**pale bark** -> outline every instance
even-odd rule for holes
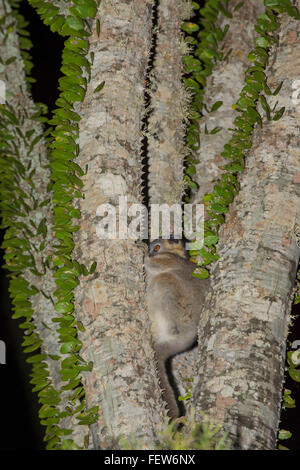
[[[101,23],[100,38],[96,32],[96,22],[93,23],[93,33],[90,39],[91,51],[95,53],[91,79],[84,102],[77,110],[81,115],[79,143],[81,151],[77,161],[83,168],[88,165],[87,175],[83,178],[85,199],[81,201],[80,208],[82,213],[81,228],[76,237],[76,259],[88,266],[95,260],[98,264],[95,274],[83,279],[76,292],[77,316],[87,330],[79,335],[83,343],[82,356],[95,364],[92,372],[87,374],[84,381],[87,400],[90,406],[99,405],[99,420],[93,427],[94,446],[102,448],[119,448],[122,444],[120,438],[138,442],[138,448],[153,447],[154,431],[166,416],[165,406],[161,399],[149,329],[149,321],[144,303],[144,291],[143,254],[123,232],[124,239],[104,240],[96,236],[96,227],[101,218],[96,215],[97,207],[106,202],[117,208],[120,196],[128,196],[128,206],[134,203],[141,203],[141,162],[142,120],[144,113],[144,91],[146,71],[152,36],[151,30],[152,0],[114,1],[101,1],[97,16]],[[106,84],[99,94],[93,92],[102,81]]]
[[[188,52],[181,29],[183,21],[191,16],[192,10],[190,1],[182,0],[159,0],[158,5],[158,13],[157,36],[153,68],[150,72],[151,87],[150,92],[150,115],[147,135],[148,145],[147,149],[149,170],[149,198],[151,204],[161,204],[166,203],[170,205],[174,203],[181,204],[184,189],[183,170],[183,161],[188,152],[184,144],[185,129],[187,122],[189,96],[182,82],[183,69],[182,56]]]
[[[208,77],[203,96],[203,102],[210,111],[215,101],[223,101],[222,107],[210,114],[203,107],[203,116],[200,121],[200,150],[195,154],[200,163],[195,165],[196,173],[192,179],[200,186],[194,193],[192,199],[193,203],[199,203],[203,200],[203,196],[213,190],[214,180],[220,177],[223,171],[221,167],[229,162],[220,155],[231,136],[231,132],[227,129],[234,127],[233,122],[237,114],[231,106],[235,104],[244,85],[244,75],[246,68],[251,65],[248,59],[248,55],[254,44],[253,39],[257,34],[254,27],[258,15],[264,12],[264,0],[249,0],[237,11],[233,12],[234,7],[238,4],[240,0],[233,0],[227,5],[234,18],[228,18],[220,12],[216,23],[223,31],[227,24],[229,28],[224,39],[219,45],[225,56],[232,47],[231,52],[225,61],[217,61],[210,76]],[[205,134],[205,125],[210,133],[216,127],[222,128],[217,134]]]
[[[201,203],[204,195],[212,191],[214,185],[213,181],[221,175],[223,171],[221,167],[228,162],[220,154],[231,136],[229,129],[233,127],[233,121],[237,114],[231,107],[237,100],[244,83],[244,74],[247,67],[251,64],[248,59],[248,55],[253,45],[253,38],[256,34],[254,27],[257,15],[263,13],[264,9],[263,0],[251,0],[243,5],[237,12],[233,12],[233,8],[238,4],[239,0],[229,1],[229,9],[233,14],[233,18],[229,19],[220,12],[216,24],[223,29],[228,23],[229,29],[224,39],[220,44],[223,49],[224,55],[232,48],[232,52],[225,61],[217,62],[210,75],[207,79],[207,83],[203,95],[203,103],[210,109],[216,101],[222,101],[223,105],[216,112],[208,113],[203,107],[203,116],[200,121],[201,145],[196,157],[200,162],[195,165],[196,172],[192,179],[199,184],[197,191],[193,191],[191,202],[196,203]],[[194,349],[172,358],[173,373],[181,395],[185,395],[192,382],[190,380],[193,376],[193,364],[196,357],[196,350]],[[221,131],[212,135],[204,133],[205,125],[209,131],[216,127],[221,127]]]
[[[296,241],[295,227],[299,226],[300,188],[299,181],[300,167],[299,148],[300,142],[298,125],[300,118],[299,103],[293,99],[294,83],[300,72],[300,23],[284,15],[279,36],[279,48],[273,51],[273,64],[268,68],[269,84],[273,90],[284,79],[283,86],[279,94],[270,100],[271,105],[278,100],[278,109],[282,106],[287,107],[283,116],[279,121],[268,121],[264,118],[262,130],[256,126],[253,139],[253,146],[246,160],[246,168],[241,178],[241,190],[230,208],[225,225],[221,228],[218,249],[220,260],[211,270],[212,289],[202,314],[199,331],[199,351],[197,367],[198,380],[194,390],[193,402],[199,419],[203,412],[229,432],[233,448],[250,449],[271,449],[275,447],[280,408],[281,392],[284,375],[285,345],[290,321],[290,312],[299,253]]]

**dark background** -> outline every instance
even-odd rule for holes
[[[31,366],[25,362],[26,355],[22,351],[22,330],[18,328],[18,324],[22,321],[12,320],[8,292],[8,281],[5,276],[5,272],[1,271],[0,281],[1,297],[0,332],[0,339],[6,343],[6,365],[0,365],[1,369],[1,431],[0,450],[38,450],[44,448],[43,438],[44,430],[37,419],[39,406],[37,400],[37,395],[31,392],[30,376]],[[54,109],[56,100],[58,96],[58,79],[60,75],[61,55],[64,39],[57,34],[51,32],[49,28],[43,25],[35,11],[26,1],[22,2],[20,12],[29,23],[28,29],[34,46],[30,51],[34,65],[32,76],[37,79],[37,83],[32,85],[32,95],[35,102],[42,102],[48,105],[50,111]],[[293,433],[292,438],[282,443],[291,449],[300,449],[300,405],[295,409],[283,410],[280,428],[287,429]],[[289,338],[291,342],[300,338],[300,319],[299,306],[293,308],[293,313],[296,317]],[[287,376],[285,387],[292,390],[294,396],[300,404],[300,384],[293,381]],[[4,262],[1,257],[0,264]]]

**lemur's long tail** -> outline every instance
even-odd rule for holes
[[[169,382],[168,377],[166,371],[165,361],[157,358],[157,372],[159,377],[160,385],[162,392],[162,396],[167,405],[168,414],[170,418],[175,419],[179,417],[179,409],[175,395],[173,390]]]

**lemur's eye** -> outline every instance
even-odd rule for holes
[[[158,245],[155,245],[154,250],[156,252],[158,252],[160,248],[160,245],[156,244]]]

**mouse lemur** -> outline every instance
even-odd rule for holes
[[[189,348],[196,340],[199,317],[201,310],[201,305],[210,286],[210,279],[199,280],[191,275],[196,266],[189,261],[182,240],[168,239],[159,239],[151,242],[148,255],[145,259],[145,267],[147,279],[147,297],[148,311],[151,322],[151,330],[158,367],[158,372],[164,400],[167,404],[169,417],[176,418],[180,415],[176,398],[167,376],[165,363],[168,358]]]

